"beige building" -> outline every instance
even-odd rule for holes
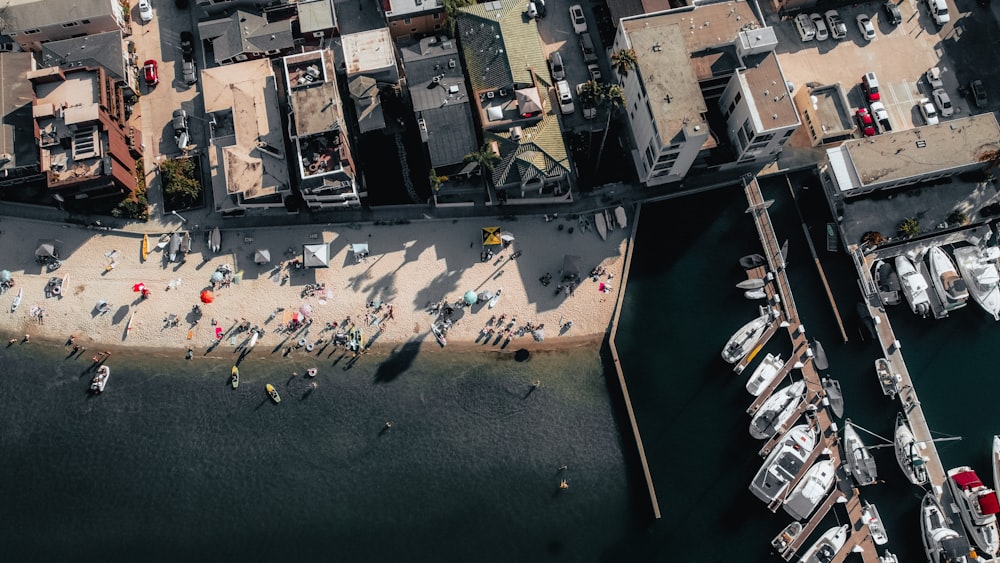
[[[79,37],[112,31],[126,31],[128,27],[128,17],[121,3],[115,0],[74,0],[67,2],[56,0],[5,0],[0,11],[3,27],[2,31],[19,44],[22,50],[38,51],[45,42]]]

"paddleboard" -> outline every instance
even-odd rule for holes
[[[21,302],[23,294],[23,288],[19,288],[18,292],[15,297],[11,305],[11,313],[15,312],[19,306]]]

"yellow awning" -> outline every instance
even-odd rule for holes
[[[482,230],[483,246],[495,245],[501,245],[502,242],[499,236],[500,227],[484,227]]]

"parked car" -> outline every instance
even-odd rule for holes
[[[812,13],[809,17],[812,21],[816,29],[816,33],[815,37],[817,41],[823,41],[828,39],[829,35],[827,27],[825,22],[823,16],[818,13]]]
[[[182,78],[185,84],[192,85],[197,82],[197,69],[196,64],[190,55],[184,55],[182,63]]]
[[[862,88],[870,102],[875,101],[879,101],[880,97],[878,80],[874,72],[869,72],[862,76]]]
[[[802,42],[806,42],[814,40],[816,36],[816,27],[808,15],[804,13],[800,13],[794,17],[794,25]]]
[[[891,124],[889,120],[888,112],[881,101],[870,102],[870,112],[877,125],[880,132],[884,133],[892,130]]]
[[[935,125],[939,123],[939,120],[937,112],[932,102],[927,98],[921,98],[918,104],[919,109],[927,125]]]
[[[943,26],[950,21],[950,16],[947,5],[946,0],[927,0],[930,13],[939,27]]]
[[[585,64],[594,63],[598,62],[598,57],[596,53],[592,39],[589,33],[584,33],[579,35],[579,41]]]
[[[192,56],[194,51],[194,41],[193,34],[189,31],[182,31],[180,34],[180,45],[182,54],[188,56]]]
[[[553,80],[563,80],[566,76],[564,64],[560,53],[556,51],[550,54],[549,59],[549,64],[550,70]]]
[[[832,9],[825,12],[826,21],[829,28],[830,35],[835,39],[841,40],[847,38],[847,29],[846,25],[841,18],[836,10]]]
[[[143,64],[143,73],[146,84],[151,87],[158,84],[158,63],[154,60],[146,60]]]
[[[887,0],[881,5],[886,16],[886,19],[890,25],[897,26],[902,22],[902,17],[898,7],[893,0]]]
[[[596,107],[587,101],[583,94],[583,90],[585,83],[576,84],[576,89],[577,97],[580,101],[582,110],[583,117],[586,119],[592,119],[596,117]]]
[[[941,117],[951,117],[954,113],[954,108],[947,92],[943,88],[933,89],[932,96],[935,105],[939,111]]]
[[[856,119],[860,130],[864,137],[871,137],[876,134],[874,122],[871,116],[865,108],[859,108],[856,113]]]
[[[599,65],[595,63],[592,63],[587,65],[588,72],[592,81],[596,82],[600,82],[602,78],[601,71]]]
[[[988,104],[988,94],[982,81],[978,79],[971,81],[970,89],[977,108],[985,108]]]
[[[860,14],[856,16],[856,22],[863,38],[867,41],[872,41],[875,37],[875,30],[870,17],[865,14]]]
[[[932,90],[944,87],[943,86],[943,82],[941,76],[941,70],[937,67],[932,67],[925,73],[925,77],[928,84]]]
[[[556,81],[556,86],[560,109],[561,113],[566,114],[570,114],[575,111],[575,107],[573,103],[572,93],[568,84],[565,80]]]
[[[189,132],[189,121],[185,110],[181,109],[176,109],[172,115],[172,123],[174,131],[174,136],[178,149],[185,150],[190,143]]]
[[[575,4],[569,7],[569,11],[574,31],[578,34],[586,33],[588,28],[586,19],[582,8],[580,4]]]
[[[151,0],[139,0],[138,6],[139,14],[141,21],[145,23],[151,22],[153,18],[153,12],[151,4]]]

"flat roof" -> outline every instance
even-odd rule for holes
[[[118,9],[117,3],[106,0],[74,0],[69,2],[46,0],[5,0],[3,8],[8,30],[19,31],[51,25],[91,18],[102,15],[112,15],[114,9]]]
[[[14,52],[12,53],[0,53],[0,81],[6,91],[4,96],[0,96],[0,115],[5,116],[0,122],[0,153],[12,155],[9,162],[0,162],[0,169],[34,165],[39,163],[39,152],[33,136],[32,98],[33,100],[32,84],[25,78],[32,65],[32,52]]]
[[[290,76],[290,68],[317,63],[322,65],[322,74],[316,81],[304,87],[292,87],[288,97],[293,114],[293,136],[305,136],[343,128],[343,112],[336,79],[333,53],[327,49],[284,57],[286,76]]]
[[[850,113],[850,109],[846,104],[846,99],[839,83],[835,84],[818,86],[807,91],[812,103],[810,110],[817,134],[820,139],[826,136],[840,134],[852,130],[854,126]]]
[[[776,55],[772,50],[760,55],[751,55],[743,58],[746,69],[742,72],[748,89],[747,94],[752,97],[753,105],[756,110],[764,130],[780,128],[798,124],[799,118],[779,65]]]
[[[734,2],[730,1],[682,8],[652,15],[641,15],[622,20],[623,29],[630,34],[636,30],[669,22],[678,24],[684,32],[682,36],[690,54],[710,48],[734,43],[740,31],[749,26],[762,26],[748,4],[742,1]]]
[[[340,36],[348,75],[380,70],[395,66],[394,44],[387,26],[377,29]]]
[[[383,8],[387,16],[399,16],[409,14],[414,14],[429,13],[443,8],[443,3],[438,0],[382,0]]]

